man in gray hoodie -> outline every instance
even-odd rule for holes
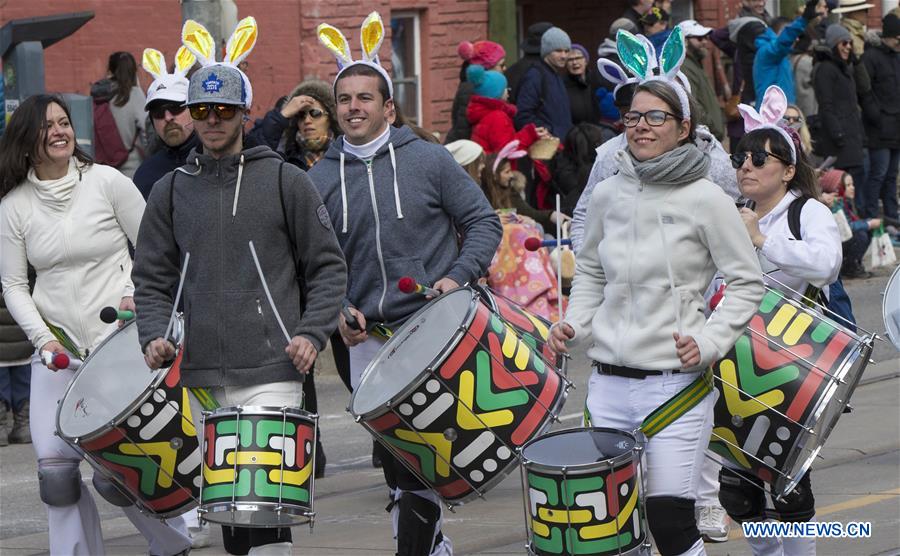
[[[175,356],[175,345],[165,335],[183,260],[191,253],[184,281],[185,342],[181,370],[183,386],[205,388],[223,405],[301,407],[302,381],[334,327],[346,285],[346,266],[325,208],[316,189],[305,173],[284,161],[266,146],[244,148],[243,129],[251,89],[245,75],[233,66],[218,64],[201,68],[191,77],[187,103],[203,148],[190,153],[187,164],[163,176],[152,189],[139,232],[133,275],[140,342],[148,365],[155,369]],[[238,554],[254,554],[253,548],[266,545],[266,554],[291,554],[290,529],[255,529],[222,527],[226,551]],[[253,241],[274,305],[291,340],[287,341],[257,271],[248,243]],[[192,415],[199,416],[202,408],[197,398],[190,396]],[[196,426],[202,447],[203,430]]]
[[[385,70],[371,62],[358,62],[344,67],[335,80],[338,120],[344,135],[333,142],[325,156],[309,173],[325,202],[348,264],[348,302],[361,330],[353,330],[341,314],[339,328],[346,344],[350,346],[351,382],[356,389],[361,374],[384,342],[371,332],[376,321],[389,328],[397,327],[428,302],[423,296],[402,294],[396,285],[401,277],[410,276],[417,282],[443,292],[474,281],[485,273],[502,236],[500,221],[480,189],[442,146],[421,141],[408,127],[395,128],[387,123],[393,109],[392,88]],[[453,550],[448,538],[440,533],[441,511],[438,497],[379,445],[386,480],[392,491],[398,553],[402,556],[445,555]],[[398,391],[406,385],[396,384]],[[457,232],[463,237],[460,245]]]

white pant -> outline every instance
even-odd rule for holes
[[[708,395],[692,409],[667,426],[648,441],[643,455],[644,483],[646,487],[645,497],[666,496],[696,500],[701,471],[712,428],[714,398]],[[667,373],[662,376],[652,376],[642,380],[592,373],[589,382],[586,405],[593,427],[605,427],[633,433],[648,415],[695,380],[697,373]],[[701,539],[683,554],[692,556],[706,554]]]
[[[30,404],[30,427],[33,445],[38,461],[45,459],[68,459],[77,465],[83,459],[80,453],[56,435],[56,417],[57,403],[62,397],[75,372],[65,369],[54,372],[45,367],[36,353],[31,362],[32,370]],[[51,554],[96,556],[105,554],[98,510],[90,492],[82,480],[80,500],[75,504],[61,507],[45,505],[48,515],[48,528]],[[184,521],[180,516],[162,521],[144,514],[133,505],[122,509],[125,514],[148,541],[150,553],[154,555],[170,556],[191,547]]]

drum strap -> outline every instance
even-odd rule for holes
[[[657,434],[670,424],[692,409],[712,391],[713,385],[713,373],[712,368],[706,368],[694,381],[647,416],[639,428],[648,439]]]
[[[189,391],[193,394],[203,408],[204,410],[211,411],[220,408],[220,405],[208,389],[200,387],[189,387]]]
[[[53,325],[45,320],[45,323],[53,336],[54,336],[61,345],[73,355],[82,360],[84,360],[86,356],[77,347],[75,343],[64,330],[60,327]]]

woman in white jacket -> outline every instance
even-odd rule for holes
[[[629,431],[640,428],[649,439],[646,448],[646,516],[658,549],[664,555],[705,553],[695,520],[694,505],[701,465],[711,432],[713,399],[710,395],[708,367],[732,347],[763,298],[763,286],[759,265],[733,201],[717,185],[706,179],[710,158],[693,143],[695,123],[690,117],[692,101],[673,82],[650,78],[637,86],[629,111],[624,117],[628,147],[616,154],[620,172],[596,186],[590,200],[583,248],[578,255],[571,297],[564,323],[553,328],[551,343],[555,350],[566,351],[565,341],[590,338],[592,344],[586,351],[596,367],[590,378],[586,408],[591,425]],[[665,402],[695,386],[700,394],[689,400],[693,408],[652,433],[642,422]],[[703,294],[718,268],[729,279],[728,300],[707,322],[703,312]]]
[[[842,262],[842,247],[839,231],[829,208],[818,201],[819,194],[816,177],[795,131],[781,127],[780,120],[787,104],[784,93],[775,86],[766,92],[760,111],[744,105],[740,106],[748,132],[735,147],[732,159],[742,195],[755,203],[755,208],[742,207],[741,213],[748,235],[756,248],[767,284],[787,295],[799,299],[804,295],[816,302],[817,292],[837,280]],[[808,471],[795,488],[781,500],[773,500],[768,506],[762,480],[732,471],[729,465],[724,465],[719,476],[720,486],[719,497],[723,507],[735,521],[758,521],[770,518],[788,522],[808,522],[815,516],[815,504]],[[747,537],[754,555],[813,556],[816,551],[816,538]],[[799,217],[791,227],[791,207]]]
[[[128,240],[135,242],[145,202],[133,183],[114,168],[90,163],[91,159],[77,146],[67,106],[61,98],[51,95],[36,95],[25,100],[13,114],[0,141],[0,277],[6,306],[37,349],[32,359],[31,408],[31,432],[38,463],[40,495],[47,508],[51,554],[102,555],[104,550],[97,508],[79,473],[80,454],[54,434],[56,407],[75,372],[42,363],[41,352],[66,353],[63,343],[82,355],[94,349],[111,330],[99,318],[100,309],[111,305],[134,310]],[[180,517],[167,524],[143,514],[131,505],[123,510],[149,541],[151,554],[173,555],[190,548],[190,538],[172,527],[185,528]],[[36,269],[34,293],[29,292],[27,265]]]

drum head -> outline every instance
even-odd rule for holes
[[[550,467],[570,467],[591,464],[612,459],[632,452],[636,441],[633,436],[625,432],[612,429],[598,428],[577,428],[553,432],[535,439],[525,445],[522,451],[523,458],[527,461]]]
[[[442,355],[462,326],[472,306],[474,292],[468,288],[461,288],[438,297],[411,317],[380,350],[364,371],[359,384],[354,392],[350,406],[351,413],[357,416],[364,415],[384,405],[407,387]]]
[[[63,437],[73,439],[87,436],[92,433],[104,430],[128,409],[136,404],[142,396],[166,369],[153,371],[146,365],[141,350],[136,323],[132,321],[110,335],[85,361],[73,379],[64,397],[60,402],[57,420],[58,431]]]
[[[887,335],[895,347],[900,351],[900,265],[894,271],[889,281],[884,294],[883,303],[883,318]]]

